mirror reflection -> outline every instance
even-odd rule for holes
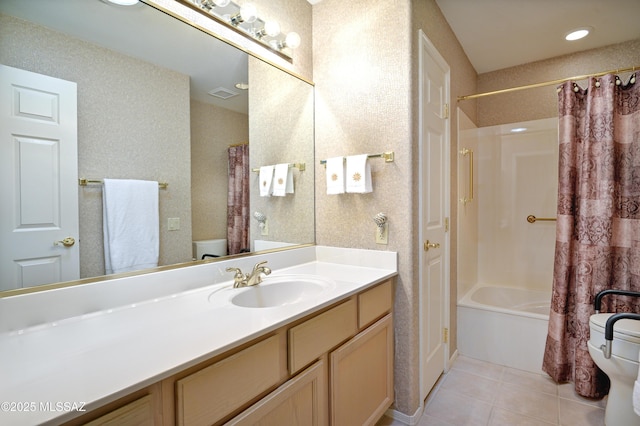
[[[233,245],[231,253],[314,242],[313,147],[313,89],[311,85],[142,3],[132,8],[116,7],[97,0],[22,1],[4,0],[0,3],[0,64],[77,83],[77,177],[100,180],[106,178],[150,180],[168,182],[167,188],[158,190],[159,220],[159,266],[191,261],[196,254],[194,241],[229,240],[215,254],[225,255],[239,231],[229,231],[228,223],[240,210],[249,216],[242,243]],[[63,275],[47,282],[100,276],[105,274],[103,223],[103,185],[78,186],[76,179],[73,187],[78,203],[78,242],[66,251],[78,251],[79,275],[73,279]],[[280,197],[261,197],[259,193],[259,173],[250,170],[280,163],[305,163],[306,171],[292,169],[295,193]],[[248,197],[238,205],[228,205],[230,150],[249,143]],[[22,286],[2,268],[2,291]],[[25,285],[45,284],[37,273],[23,273]],[[262,226],[253,216],[257,210],[267,217],[267,226]],[[2,186],[3,197],[10,196],[8,186]],[[62,248],[49,243],[47,249],[51,252]],[[2,256],[13,250],[2,247]],[[26,253],[35,253],[35,249],[28,247]]]

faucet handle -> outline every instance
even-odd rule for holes
[[[237,287],[242,286],[246,279],[240,268],[230,267],[226,268],[227,273],[228,272],[235,272],[234,277],[234,287]]]

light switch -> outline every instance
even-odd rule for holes
[[[168,218],[168,230],[170,231],[179,230],[180,228],[180,218]]]

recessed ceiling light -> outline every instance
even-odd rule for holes
[[[107,3],[111,3],[120,6],[133,6],[138,4],[140,0],[102,0]]]
[[[581,27],[583,28],[578,28],[571,31],[565,35],[565,40],[569,41],[573,41],[581,39],[585,37],[591,32],[592,28],[590,27]]]

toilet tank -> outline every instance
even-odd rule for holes
[[[192,247],[193,253],[193,257],[197,260],[201,260],[203,255],[203,254],[207,254],[217,256],[227,256],[227,239],[211,239],[209,240],[205,240],[193,241]]]

